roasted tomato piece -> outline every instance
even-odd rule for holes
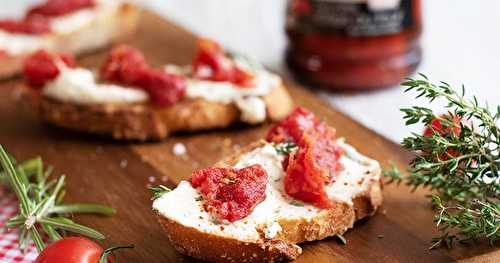
[[[230,58],[227,57],[225,52],[219,44],[211,40],[204,38],[198,39],[198,50],[193,62],[193,76],[198,79],[217,81],[227,81],[240,86],[253,86],[253,76],[245,71],[237,67]]]
[[[56,61],[59,60],[67,66],[70,67],[75,67],[75,62],[72,56],[67,54],[63,54],[57,55],[49,53],[43,50],[39,50],[31,55],[25,59],[23,67],[23,73],[30,86],[37,88],[43,87],[47,81],[53,80],[57,77],[60,72]]]
[[[274,126],[267,134],[266,140],[270,142],[275,142],[277,143],[289,141],[296,143],[300,141],[304,133],[305,132],[316,127],[321,123],[319,119],[311,112],[301,107],[298,107],[284,119],[279,123]]]
[[[312,140],[312,145],[306,141],[308,139],[303,139],[299,144],[299,148],[309,148],[313,155],[317,166],[326,171],[324,179],[327,184],[334,182],[336,177],[339,172],[343,170],[343,166],[339,161],[344,151],[335,143],[333,133],[329,128],[328,130],[313,131],[312,133],[308,133],[309,139]],[[330,128],[325,125],[320,127]]]
[[[244,218],[248,216],[258,204],[262,202],[266,197],[265,191],[268,178],[267,172],[259,165],[253,165],[242,169],[228,168],[208,168],[196,171],[192,174],[191,182],[192,186],[198,189],[202,195],[205,201],[204,205],[206,210],[221,219],[233,222]]]
[[[28,16],[38,15],[45,16],[59,16],[63,15],[85,8],[95,7],[95,0],[47,0],[46,2],[39,5],[35,6],[28,11]]]
[[[184,77],[177,75],[170,74],[162,70],[157,70],[150,68],[143,55],[139,50],[129,46],[124,45],[120,45],[112,49],[108,58],[101,68],[100,73],[101,79],[130,86],[134,86],[146,90],[149,94],[153,103],[159,106],[166,106],[171,105],[178,101],[185,95],[186,87],[186,81]]]
[[[340,159],[343,153],[342,149],[335,143],[335,131],[325,123],[320,121],[314,114],[299,106],[287,117],[271,129],[266,137],[267,141],[276,143],[291,142],[295,143],[299,148],[297,152],[290,154],[283,164],[283,167],[287,174],[284,181],[286,193],[294,198],[321,208],[327,208],[332,205],[325,191],[325,185],[334,182],[337,175],[343,168]]]
[[[11,33],[34,34],[44,34],[50,32],[50,26],[49,21],[47,18],[40,16],[33,16],[27,18],[23,20],[18,20],[8,19],[0,20],[0,29],[4,30]]]
[[[314,130],[311,132],[305,132],[299,143],[299,150],[295,153],[290,154],[288,161],[284,183],[285,187],[285,192],[292,197],[303,202],[310,203],[321,208],[329,208],[332,202],[329,200],[325,190],[325,185],[334,182],[337,174],[342,171],[343,167],[339,160],[343,152],[335,143],[330,135],[325,135],[325,133]]]
[[[186,90],[186,86],[187,86],[185,78],[183,76],[171,74],[161,70],[148,70],[145,74],[145,78],[140,85],[148,92],[151,98],[153,103],[158,106],[167,106],[171,105],[175,103],[184,97]]]
[[[146,72],[149,68],[143,55],[138,49],[125,45],[118,45],[112,49],[107,59],[100,70],[100,77],[104,80],[130,85],[138,85],[147,78]]]

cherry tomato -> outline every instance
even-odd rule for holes
[[[430,124],[426,127],[423,133],[424,136],[432,136],[436,133],[443,137],[449,135],[460,136],[462,119],[458,116],[454,115],[450,114],[444,114],[439,117],[449,120],[452,120],[455,125],[452,127],[444,127],[438,119],[432,120]],[[456,157],[461,154],[454,148],[450,148],[446,150],[446,153],[439,155],[439,159],[444,160],[448,160],[449,156]]]
[[[438,119],[435,119],[431,121],[430,125],[425,128],[424,132],[424,136],[432,136],[435,132],[441,135],[442,136],[444,136],[451,133],[452,132],[455,136],[459,136],[461,131],[460,124],[462,120],[459,116],[452,116],[449,114],[444,114],[439,117],[446,119],[453,119],[453,123],[456,124],[454,127],[444,127]]]
[[[97,263],[103,253],[104,249],[95,242],[83,237],[69,237],[57,241],[51,244],[44,249],[36,259],[35,263]],[[107,262],[112,263],[111,257],[107,257]]]

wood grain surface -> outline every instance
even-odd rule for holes
[[[124,143],[70,132],[42,124],[31,110],[18,101],[14,88],[21,80],[15,79],[0,84],[0,142],[20,160],[39,155],[48,163],[53,165],[56,173],[67,174],[67,202],[99,202],[113,206],[118,212],[115,217],[77,216],[75,220],[102,231],[108,238],[105,244],[135,244],[135,249],[118,252],[119,262],[197,262],[193,259],[181,255],[174,250],[155,219],[151,209],[149,186],[159,184],[173,187],[181,180],[189,177],[194,169],[208,166],[235,149],[263,137],[269,125],[254,127],[234,127],[229,130],[190,134],[179,134],[163,142],[142,144]],[[428,250],[430,238],[437,234],[432,218],[432,211],[424,191],[410,192],[410,188],[391,186],[384,188],[385,203],[376,216],[356,224],[354,229],[346,233],[347,245],[342,245],[334,238],[303,244],[304,252],[296,262],[447,262],[461,260],[477,262],[500,261],[499,247],[491,247],[484,243],[473,246],[458,246],[452,250],[444,249]],[[288,81],[287,86],[297,104],[308,108],[320,116],[337,129],[339,136],[344,137],[361,152],[380,161],[385,168],[392,162],[402,167],[412,157],[409,153],[328,106],[308,91]],[[169,63],[190,64],[195,45],[195,36],[176,26],[145,11],[137,34],[129,43],[143,50],[148,60],[155,65]],[[95,67],[104,60],[106,52],[102,51],[79,60],[85,66]],[[188,149],[185,156],[172,155],[172,146],[178,142],[184,143]]]

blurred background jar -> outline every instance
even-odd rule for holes
[[[420,0],[288,0],[286,31],[289,41],[286,58],[289,67],[298,79],[309,83],[336,90],[373,90],[398,85],[402,79],[414,72],[421,59],[420,39],[421,29],[421,10]]]

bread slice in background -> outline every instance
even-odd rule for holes
[[[224,167],[243,166],[252,162],[247,160],[265,160],[260,163],[270,176],[266,192],[266,200],[256,206],[251,215],[232,224],[214,223],[199,201],[197,190],[191,187],[189,182],[182,181],[176,189],[155,200],[153,208],[171,243],[180,253],[212,262],[273,262],[296,259],[301,253],[301,249],[297,244],[309,241],[319,240],[332,236],[345,233],[348,229],[352,228],[357,220],[374,214],[383,201],[380,180],[380,167],[378,163],[356,152],[351,146],[339,141],[339,145],[344,149],[345,153],[341,160],[346,169],[339,176],[330,189],[329,195],[336,196],[333,206],[328,209],[319,209],[307,204],[296,204],[284,196],[279,184],[284,174],[279,178],[273,178],[281,167],[280,160],[268,161],[256,156],[268,156],[274,159],[273,146],[265,142],[258,142],[247,147],[237,154],[215,165]],[[269,212],[269,207],[273,207],[272,202],[281,205],[282,200],[288,202],[277,212]],[[342,189],[353,190],[354,196],[348,200],[343,198]],[[281,231],[276,231],[275,222],[279,224]],[[266,223],[262,224],[262,215]],[[273,221],[270,225],[267,220]]]
[[[121,140],[160,140],[168,137],[171,133],[197,131],[221,128],[225,128],[239,122],[241,113],[234,103],[224,103],[207,101],[202,99],[195,99],[185,98],[171,106],[165,107],[156,107],[149,103],[133,104],[129,103],[121,104],[82,104],[60,101],[43,95],[25,85],[19,88],[31,104],[38,112],[41,119],[53,125],[76,131],[109,136]],[[280,83],[262,98],[266,105],[267,121],[277,121],[285,117],[293,108],[293,102],[285,87]]]
[[[43,49],[59,53],[69,53],[74,55],[78,55],[91,52],[108,46],[114,43],[118,43],[131,36],[136,29],[140,14],[140,9],[133,5],[126,3],[122,3],[117,9],[110,13],[99,17],[87,25],[77,30],[66,33],[49,33],[42,36],[44,44]],[[15,76],[21,72],[23,61],[29,54],[10,56],[0,58],[0,80]]]

